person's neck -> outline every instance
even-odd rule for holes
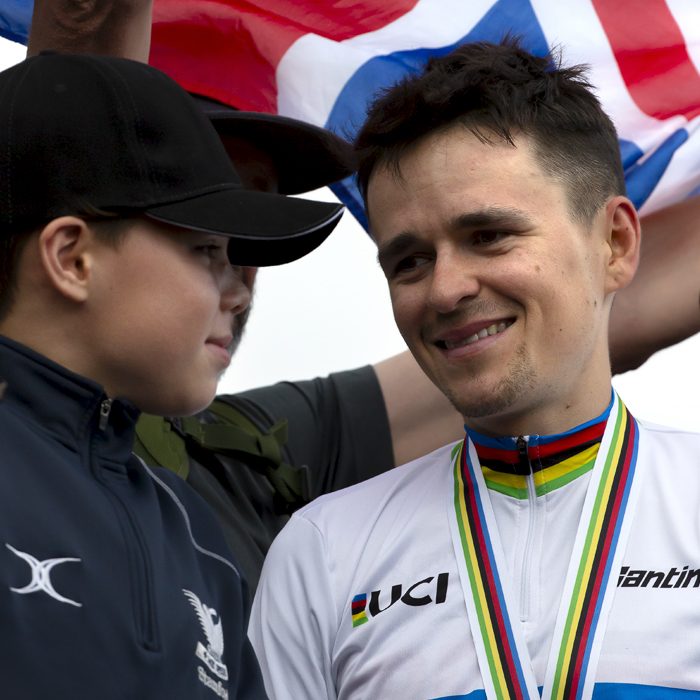
[[[609,381],[594,392],[592,391],[577,401],[573,400],[555,402],[546,400],[540,405],[536,404],[495,415],[477,418],[465,417],[465,426],[471,430],[486,436],[497,438],[539,435],[547,436],[561,434],[572,430],[600,416],[610,405],[612,388]]]
[[[40,354],[76,374],[100,383],[92,366],[89,350],[83,348],[80,339],[85,327],[78,319],[68,318],[63,314],[31,313],[31,310],[17,307],[0,324],[0,334]]]

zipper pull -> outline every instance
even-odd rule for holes
[[[110,415],[113,399],[106,399],[102,401],[100,407],[99,428],[102,432],[106,430],[108,421]]]
[[[520,465],[527,471],[523,472],[529,474],[531,470],[531,465],[528,452],[528,444],[527,439],[523,436],[519,436],[516,440],[516,445],[519,453],[520,459]]]

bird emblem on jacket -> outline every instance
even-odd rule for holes
[[[198,642],[195,653],[207,666],[210,670],[223,680],[228,680],[227,666],[223,663],[224,639],[222,621],[216,610],[202,603],[198,596],[189,590],[183,589],[183,592],[195,610],[207,640],[206,649],[202,643]]]

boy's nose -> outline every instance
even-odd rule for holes
[[[223,311],[232,311],[234,315],[240,314],[249,307],[252,299],[252,278],[243,274],[243,272],[246,268],[235,267],[229,265],[229,270],[226,276],[226,281],[222,287],[221,300],[221,307]]]

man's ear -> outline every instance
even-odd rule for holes
[[[43,228],[39,237],[39,247],[42,263],[46,274],[55,288],[66,297],[76,302],[84,302],[87,298],[92,262],[92,246],[94,242],[94,234],[83,220],[73,216],[65,216],[53,220]]]
[[[638,215],[634,206],[626,197],[619,196],[610,201],[606,208],[606,223],[608,243],[610,250],[610,255],[607,264],[606,286],[605,290],[606,294],[616,291],[626,286],[632,279],[638,267],[641,241],[641,228]]]

